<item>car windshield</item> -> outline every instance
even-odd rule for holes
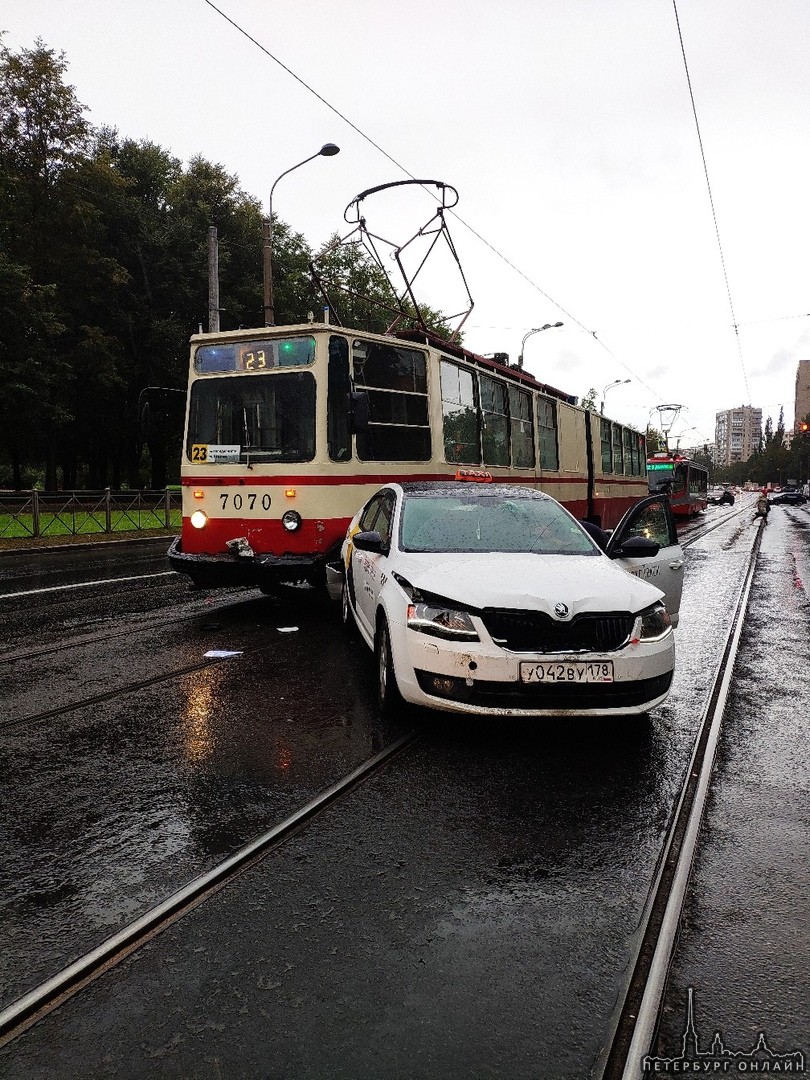
[[[599,555],[601,551],[574,519],[554,500],[515,496],[491,495],[457,496],[420,494],[406,497],[403,503],[400,530],[401,550],[412,552],[491,552],[575,555]]]

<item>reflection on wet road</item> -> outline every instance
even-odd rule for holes
[[[583,1077],[595,1065],[617,1000],[638,922],[755,531],[747,514],[688,547],[674,694],[647,722],[506,722],[473,724],[420,713],[422,743],[85,993],[0,1054],[10,1076],[153,1076],[156,1060],[166,1076],[194,1075],[201,1062],[225,1075],[305,1077]],[[150,629],[143,591],[25,613],[44,641],[59,641],[59,619],[86,635],[111,604],[120,623],[133,619],[133,635],[69,648],[51,683],[30,664],[3,684],[21,709],[98,688],[103,670],[121,687],[132,673],[164,673],[164,681],[4,734],[3,861],[11,870],[0,887],[1,919],[10,932],[1,992],[6,1001],[304,801],[402,730],[382,723],[372,708],[373,661],[341,636],[337,612],[322,604],[276,604],[248,592],[222,602],[170,586],[153,592],[156,614],[190,617]],[[171,673],[213,647],[244,654],[172,679]],[[14,647],[20,650],[25,631],[14,625]]]

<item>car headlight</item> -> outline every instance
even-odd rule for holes
[[[198,509],[191,514],[190,519],[190,523],[194,528],[199,529],[204,528],[208,521],[208,515],[203,511]]]
[[[476,641],[480,640],[470,616],[467,612],[420,602],[407,605],[406,623],[409,628],[425,634],[451,639]]]
[[[646,610],[637,618],[632,637],[636,639],[649,641],[662,638],[671,631],[671,620],[664,604],[659,602]]]
[[[293,510],[287,510],[282,516],[281,520],[285,529],[289,531],[295,531],[300,527],[302,520],[300,514]]]

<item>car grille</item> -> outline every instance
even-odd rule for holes
[[[570,622],[561,622],[542,612],[520,610],[484,609],[480,615],[488,632],[496,643],[512,651],[541,653],[606,652],[619,650],[629,639],[635,619],[629,612],[576,615]]]

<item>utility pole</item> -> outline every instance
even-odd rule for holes
[[[220,328],[218,249],[217,230],[215,226],[210,226],[208,230],[208,268],[209,272],[208,293],[208,331],[212,333],[219,332]]]

